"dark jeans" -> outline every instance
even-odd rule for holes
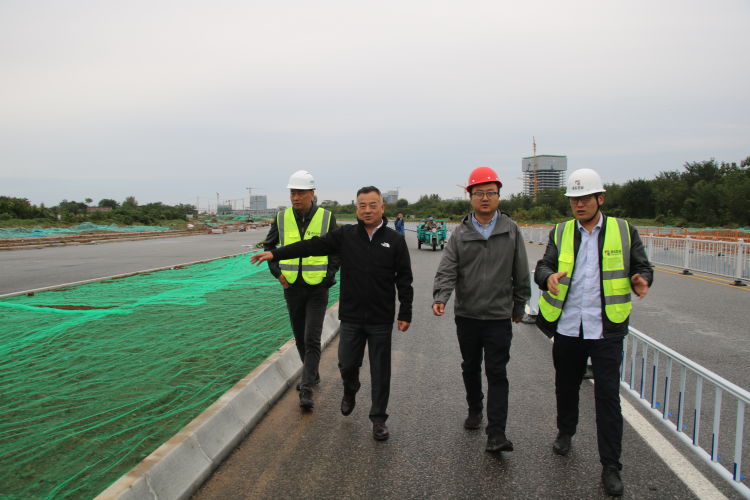
[[[361,324],[342,321],[340,327],[340,337],[338,354],[339,358],[339,365],[344,387],[344,392],[348,394],[356,394],[360,388],[359,373],[364,355],[365,344],[367,345],[369,358],[371,379],[371,393],[372,405],[369,415],[371,422],[385,422],[389,416],[386,412],[390,393],[392,324]]]
[[[586,365],[587,356],[591,358],[594,377],[596,421],[598,448],[601,464],[623,468],[620,462],[623,427],[623,420],[621,411],[619,394],[620,366],[622,355],[622,338],[593,340],[564,336],[556,333],[554,338],[553,353],[553,360],[555,368],[555,384],[557,404],[557,424],[559,432],[571,435],[575,434],[579,416],[579,391]]]
[[[300,387],[308,389],[312,387],[313,381],[317,378],[321,352],[321,335],[324,318],[328,303],[328,290],[325,286],[305,287],[295,287],[291,286],[283,291],[287,304],[292,328],[295,338],[297,350],[303,363],[303,371]]]
[[[508,398],[509,386],[506,367],[509,360],[512,335],[512,327],[511,320],[480,320],[460,317],[456,317],[457,335],[463,361],[461,366],[469,410],[473,412],[481,412],[483,408],[482,375],[482,366],[483,354],[485,359],[485,371],[488,385],[487,406],[487,423],[486,431],[489,435],[505,432],[508,410]]]

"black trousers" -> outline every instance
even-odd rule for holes
[[[620,462],[623,428],[623,421],[619,394],[620,368],[622,356],[622,338],[592,340],[566,336],[556,333],[554,338],[553,353],[557,407],[557,424],[559,432],[571,435],[575,434],[579,416],[579,391],[586,365],[587,357],[591,357],[595,386],[595,405],[598,449],[601,464],[623,468]]]
[[[481,412],[483,408],[482,375],[482,361],[484,356],[488,388],[487,401],[487,423],[486,432],[490,435],[505,431],[507,421],[509,384],[507,377],[507,364],[510,358],[510,351],[512,336],[512,320],[481,320],[459,317],[455,317],[459,345],[463,360],[461,367],[469,410],[473,412]]]
[[[297,287],[291,286],[284,291],[292,329],[295,337],[296,345],[300,358],[303,363],[303,372],[300,386],[304,389],[311,388],[314,380],[318,377],[318,372],[321,353],[321,335],[324,318],[328,303],[328,290],[325,286],[305,287],[299,286]]]
[[[369,417],[372,422],[384,422],[388,419],[387,408],[390,390],[391,368],[391,354],[392,324],[361,324],[342,321],[340,326],[339,355],[339,367],[343,382],[345,394],[356,394],[360,388],[359,371],[363,361],[365,345],[367,345],[370,366],[371,382],[371,397],[372,403]]]

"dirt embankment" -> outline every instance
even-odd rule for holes
[[[0,250],[8,250],[28,248],[39,248],[49,246],[62,246],[66,245],[99,243],[103,242],[166,237],[185,236],[198,234],[202,234],[204,230],[192,229],[194,230],[179,230],[124,233],[104,232],[44,237],[0,239]]]

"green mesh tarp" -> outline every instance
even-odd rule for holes
[[[84,233],[97,231],[104,232],[120,232],[118,233],[139,232],[166,231],[171,229],[169,227],[159,226],[119,226],[115,224],[107,225],[99,225],[89,222],[85,222],[75,226],[64,228],[42,228],[40,227],[28,228],[19,227],[15,228],[0,228],[0,239],[13,238],[45,237]]]
[[[191,266],[0,300],[0,498],[92,498],[121,476],[198,415],[238,381],[292,337],[282,290],[265,265],[257,267],[244,255]],[[330,305],[338,301],[338,286],[330,292]]]

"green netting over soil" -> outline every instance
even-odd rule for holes
[[[92,498],[177,432],[291,337],[282,290],[264,266],[256,267],[243,255],[191,266],[0,300],[0,498]],[[330,304],[338,300],[338,287],[331,290]]]
[[[19,227],[15,228],[0,228],[0,239],[9,238],[21,238],[58,236],[70,234],[77,234],[97,231],[126,233],[133,232],[168,231],[170,227],[158,226],[119,226],[115,224],[107,225],[99,225],[89,222],[85,222],[75,226],[64,228],[42,228],[40,227],[28,228]]]

